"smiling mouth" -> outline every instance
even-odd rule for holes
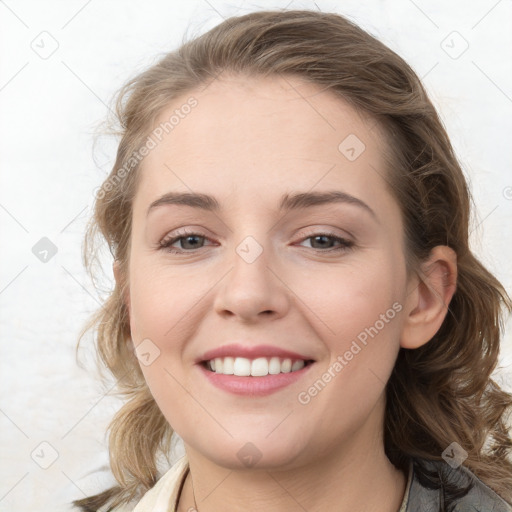
[[[252,359],[241,357],[223,357],[201,362],[202,366],[213,373],[246,377],[264,377],[270,375],[277,375],[283,373],[290,373],[298,371],[313,363],[313,360],[296,360],[289,358],[271,357],[267,358],[263,357]]]

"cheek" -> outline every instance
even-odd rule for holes
[[[304,386],[299,397],[299,403],[305,405],[304,411],[321,411],[321,418],[332,428],[334,433],[355,432],[381,399],[394,366],[399,349],[399,339],[402,305],[398,300],[393,300],[395,294],[391,288],[386,290],[370,288],[371,293],[363,293],[364,288],[359,287],[360,294],[345,292],[331,295],[324,303],[325,308],[321,317],[329,329],[321,322],[316,322],[323,335],[323,341],[329,353],[329,357],[319,365],[318,372]],[[310,420],[314,423],[313,413]]]
[[[130,301],[131,305],[130,320],[133,338],[139,340],[147,337],[162,340],[173,334],[175,326],[179,326],[180,319],[186,319],[186,315],[197,301],[197,294],[202,293],[200,289],[194,292],[196,281],[187,278],[175,272],[171,273],[168,269],[158,267],[150,262],[142,259],[133,259],[130,277]],[[190,282],[194,282],[194,286],[190,286]]]
[[[389,323],[387,319],[396,317],[396,311],[392,309],[393,304],[401,299],[402,295],[401,290],[403,278],[398,268],[394,268],[390,258],[387,263],[383,257],[379,262],[366,265],[359,265],[349,268],[344,268],[316,275],[313,280],[311,275],[301,281],[297,281],[294,290],[299,295],[306,298],[305,302],[317,316],[316,324],[323,325],[322,331],[339,343],[341,349],[347,340],[354,338],[361,332],[377,323],[377,327],[382,331],[381,315],[385,315],[386,327]],[[388,315],[385,313],[392,308]]]
[[[367,265],[352,268],[337,275],[330,274],[316,280],[314,286],[303,281],[302,295],[308,297],[307,304],[316,315],[311,317],[310,324],[316,326],[316,335],[323,340],[329,354],[329,360],[323,362],[320,387],[325,383],[330,390],[324,396],[328,408],[328,399],[350,407],[355,406],[362,400],[375,400],[380,394],[392,371],[398,352],[403,309],[402,298],[402,288],[405,284],[403,272],[399,261],[394,262],[390,254],[388,260],[384,257]]]

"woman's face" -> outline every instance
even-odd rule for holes
[[[382,431],[385,388],[399,349],[407,287],[402,222],[398,204],[387,190],[383,139],[378,127],[341,100],[297,79],[260,79],[230,76],[174,101],[155,123],[155,128],[180,110],[179,120],[144,159],[140,183],[134,201],[129,270],[129,304],[131,332],[143,373],[155,400],[173,429],[183,438],[185,445],[213,462],[232,469],[257,462],[260,467],[292,467],[332,453],[335,446],[348,446],[357,436],[376,440]],[[220,354],[224,370],[240,375],[225,375],[206,368],[214,350],[231,346]],[[179,109],[193,96],[198,103],[193,108]],[[189,200],[177,201],[173,194],[188,194]]]

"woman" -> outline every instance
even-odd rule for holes
[[[111,466],[120,486],[76,503],[83,510],[187,511],[276,510],[375,510],[386,512],[429,510],[512,510],[511,439],[505,422],[512,398],[490,378],[498,359],[503,306],[510,310],[511,302],[501,284],[479,263],[468,247],[469,196],[467,186],[445,131],[417,76],[397,54],[340,15],[308,11],[267,11],[231,18],[170,54],[122,88],[117,106],[122,135],[114,168],[99,191],[85,249],[89,256],[96,236],[108,242],[114,258],[115,289],[88,327],[97,326],[98,351],[128,399],[110,425]],[[173,430],[183,439],[186,455],[162,476],[159,455],[167,455]]]

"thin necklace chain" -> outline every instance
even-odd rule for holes
[[[195,511],[195,512],[199,512],[196,502],[194,486],[192,477],[190,471],[190,467],[189,470],[188,476],[190,477],[193,494],[194,507]],[[407,483],[408,479],[406,477],[406,491],[407,489]],[[397,511],[400,512],[400,511],[401,510]],[[401,509],[401,506],[400,507]]]
[[[195,497],[195,493],[193,481],[190,471],[189,469],[190,480],[191,478],[191,483],[192,487],[193,495],[194,506],[195,512],[199,512],[197,506]]]

